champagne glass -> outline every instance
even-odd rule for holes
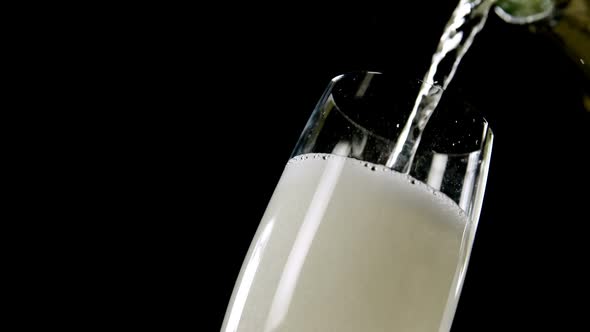
[[[452,322],[465,274],[482,204],[491,152],[493,136],[488,124],[475,110],[464,103],[445,95],[427,125],[410,164],[395,170],[387,166],[398,137],[408,119],[419,86],[377,72],[356,72],[335,77],[329,84],[306,125],[270,201],[244,262],[233,292],[221,332],[326,331],[449,331]]]

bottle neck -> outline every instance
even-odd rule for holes
[[[590,112],[590,0],[494,0],[496,5],[494,10],[499,17],[507,23],[527,26],[530,31],[546,35],[555,42],[558,46],[574,63],[578,67],[583,89],[583,104],[585,109]]]
[[[556,8],[555,13],[548,23],[550,27],[549,32],[552,36],[582,71],[590,81],[590,0],[572,0],[563,4],[563,8]]]

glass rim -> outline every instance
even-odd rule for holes
[[[332,97],[335,108],[345,119],[358,129],[374,137],[387,144],[393,144],[397,141],[393,138],[388,138],[378,134],[373,130],[359,123],[350,117],[338,104],[336,100]],[[436,152],[443,153],[449,156],[458,156],[456,157],[467,155],[477,151],[481,151],[485,146],[487,140],[489,140],[489,134],[493,139],[494,133],[489,124],[489,121],[482,115],[480,119],[485,128],[479,144],[479,148],[459,153],[451,153],[443,151],[433,151]],[[391,75],[377,71],[369,71],[371,70],[364,71],[361,70],[357,71],[351,71],[334,76],[330,81],[329,91],[333,91],[335,86],[344,79],[353,75],[366,74],[390,77]],[[446,90],[442,86],[419,79],[415,79],[418,84],[426,84],[430,86],[439,88],[445,92],[445,94],[455,95],[456,92]]]

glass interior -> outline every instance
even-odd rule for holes
[[[311,153],[326,153],[348,157],[385,166],[391,155],[400,133],[407,121],[420,87],[421,81],[407,82],[376,72],[356,72],[337,76],[331,81],[312,114],[291,157]],[[475,109],[452,93],[445,91],[441,100],[425,129],[416,154],[408,170],[409,175],[443,193],[456,202],[475,223],[479,217],[491,151],[493,136],[487,122]],[[348,144],[351,148],[346,150],[338,149],[343,144]]]

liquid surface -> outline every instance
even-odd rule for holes
[[[449,330],[461,286],[470,244],[464,240],[471,224],[453,201],[412,178],[372,164],[333,155],[311,155],[297,156],[289,161],[264,215],[240,273],[222,328],[222,332],[317,331],[363,331],[432,332]]]

